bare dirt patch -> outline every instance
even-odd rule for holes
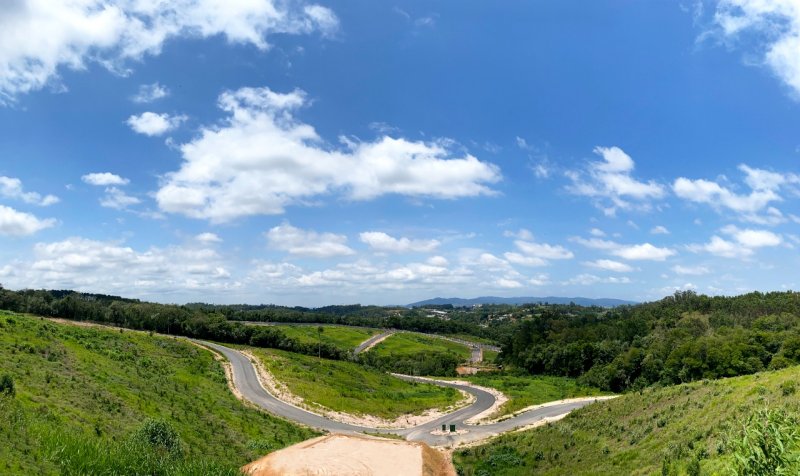
[[[362,476],[400,475],[409,476],[455,476],[455,471],[446,454],[433,449],[423,443],[393,440],[357,435],[333,434],[309,440],[270,454],[243,467],[242,472],[252,476],[300,476],[313,475]]]

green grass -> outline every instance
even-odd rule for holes
[[[250,349],[262,361],[271,373],[293,393],[303,398],[308,403],[312,403],[333,410],[359,415],[372,415],[388,419],[393,419],[401,415],[411,413],[419,413],[432,408],[442,408],[452,405],[460,399],[459,393],[453,389],[440,387],[433,385],[408,382],[379,371],[368,368],[352,362],[329,360],[281,351],[266,349]]]
[[[466,380],[478,385],[497,389],[510,398],[501,408],[497,416],[508,415],[529,406],[567,398],[587,396],[604,395],[608,393],[595,388],[581,386],[573,379],[565,377],[546,376],[513,375],[501,373],[480,373],[470,376],[458,377],[462,380]]]
[[[714,381],[704,381],[658,389],[653,388],[631,393],[610,401],[593,404],[572,413],[563,420],[541,428],[502,436],[486,445],[454,452],[454,460],[462,475],[520,475],[537,474],[550,475],[573,474],[578,475],[601,474],[686,474],[699,466],[700,474],[728,474],[727,469],[732,460],[729,438],[735,438],[750,415],[765,407],[785,409],[793,415],[800,415],[800,400],[795,392],[800,375],[800,366],[783,370]]]
[[[345,350],[352,350],[364,341],[382,331],[375,329],[361,328],[338,326],[323,326],[323,331],[321,334],[321,339],[323,343],[328,343]],[[317,344],[320,336],[318,333],[318,326],[303,326],[279,325],[275,327],[283,332],[289,337],[294,338],[303,343]]]
[[[499,352],[495,351],[488,350],[484,350],[483,353],[483,362],[489,364],[494,363],[499,355]]]
[[[123,332],[57,324],[39,318],[0,312],[0,374],[9,374],[15,383],[16,396],[6,398],[0,410],[0,474],[70,474],[68,460],[79,461],[91,454],[125,452],[119,445],[148,418],[162,419],[175,429],[183,443],[186,459],[201,465],[207,464],[235,468],[270,451],[307,439],[316,434],[246,406],[234,398],[227,386],[221,365],[206,351],[184,341],[127,331]],[[192,473],[191,467],[177,465],[175,474]],[[59,446],[66,448],[57,458],[48,452]]]
[[[471,356],[471,350],[466,346],[443,339],[413,333],[399,332],[392,335],[371,349],[370,352],[374,352],[379,356],[387,356],[391,355],[400,358],[408,356],[412,356],[421,352],[448,352],[456,354],[463,361],[467,361]]]

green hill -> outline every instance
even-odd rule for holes
[[[221,365],[206,351],[184,341],[129,331],[118,331],[58,324],[43,319],[0,311],[0,474],[135,474],[146,468],[154,474],[232,474],[241,465],[271,451],[309,438],[315,433],[253,409],[236,400],[228,388]]]
[[[345,351],[351,351],[370,337],[379,333],[380,329],[374,329],[340,326],[308,326],[286,325],[276,325],[275,328],[283,332],[287,337],[295,339],[302,344],[311,345],[316,345],[320,340],[324,344],[329,344]],[[318,331],[319,327],[322,327],[322,333]]]
[[[759,446],[758,439],[768,435],[764,446],[778,453],[776,440],[770,430],[757,427],[768,420],[773,427],[773,417],[784,422],[784,454],[797,456],[800,445],[796,424],[800,409],[800,399],[795,392],[800,375],[800,366],[782,370],[720,380],[706,380],[663,388],[650,388],[630,393],[616,399],[591,405],[570,414],[562,420],[536,429],[504,435],[482,446],[456,451],[453,458],[462,476],[476,475],[647,474],[775,474],[774,471],[729,473],[737,443],[741,438],[743,425],[754,415],[759,415],[749,424],[757,426],[747,445],[751,449]],[[800,467],[791,467],[785,474],[798,474]],[[770,418],[766,417],[765,409],[773,409]]]

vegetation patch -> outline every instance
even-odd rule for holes
[[[797,458],[799,439],[795,430],[800,403],[794,394],[785,392],[797,378],[800,368],[793,367],[783,370],[721,380],[708,380],[662,388],[648,388],[574,411],[562,420],[537,429],[504,435],[483,446],[456,451],[453,457],[461,475],[596,474],[778,474],[773,472],[753,472],[745,468],[782,467],[783,474],[798,474]]]
[[[433,385],[405,381],[384,372],[362,366],[356,363],[323,359],[276,350],[251,349],[271,373],[294,394],[302,398],[308,403],[318,405],[327,409],[357,415],[370,415],[390,420],[405,414],[420,414],[426,410],[446,408],[458,402],[462,398],[458,390]]]
[[[496,417],[508,415],[530,406],[567,398],[604,395],[609,394],[596,388],[582,386],[574,379],[565,377],[539,376],[493,372],[459,377],[458,380],[464,380],[480,386],[494,388],[506,395],[509,399],[500,409]]]
[[[153,462],[148,451],[134,453],[130,440],[138,430],[150,435],[161,434],[156,440],[172,448],[180,448],[179,454],[168,451],[170,471],[146,474],[208,474],[191,468],[235,468],[270,451],[304,440],[317,434],[241,404],[229,391],[221,365],[208,352],[181,340],[125,331],[117,331],[57,324],[43,319],[0,311],[0,376],[5,390],[0,395],[0,474],[138,474],[133,464],[121,463],[114,471],[73,465],[80,461],[124,460],[123,454]],[[142,430],[148,420],[165,423]]]
[[[351,351],[364,341],[381,332],[379,329],[338,326],[302,326],[280,325],[275,327],[281,331],[288,337],[294,339],[303,344],[314,345],[320,342],[331,345],[346,351]]]
[[[454,376],[456,367],[460,364],[469,360],[471,353],[470,347],[443,339],[417,334],[401,332],[392,335],[368,351],[357,356],[359,361],[380,370],[413,375],[448,376]]]

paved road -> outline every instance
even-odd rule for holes
[[[338,422],[307,411],[284,402],[267,392],[258,380],[254,366],[247,357],[237,351],[221,345],[203,341],[194,341],[224,355],[231,363],[234,385],[245,399],[263,408],[271,413],[311,427],[332,432],[344,433],[361,432],[398,434],[411,441],[422,441],[433,446],[449,446],[484,439],[492,435],[505,432],[534,423],[545,418],[561,415],[594,402],[593,397],[581,401],[556,404],[543,408],[535,409],[501,422],[484,425],[468,425],[463,422],[490,408],[495,402],[494,396],[486,391],[454,382],[432,382],[437,385],[461,389],[475,396],[475,402],[468,406],[430,422],[412,428],[400,430],[365,427]],[[458,430],[468,430],[460,435],[432,435],[433,430],[440,430],[442,424],[455,424]],[[398,376],[404,380],[426,382],[425,379],[407,376]]]
[[[354,356],[364,351],[377,342],[386,338],[391,335],[397,331],[391,330],[386,331],[371,337],[358,345],[354,351]]]

